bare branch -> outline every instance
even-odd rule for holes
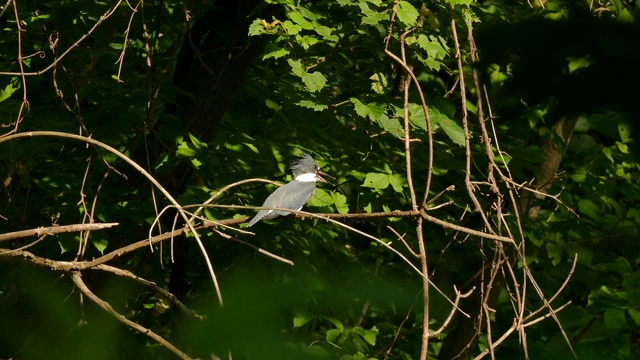
[[[154,283],[138,276],[128,271],[112,266],[104,264],[100,264],[90,269],[100,270],[114,274],[118,276],[131,279],[136,282],[150,288],[153,291],[171,303],[179,310],[186,315],[203,320],[202,316],[196,314],[189,309],[174,295],[170,292]]]
[[[200,249],[206,263],[216,291],[219,303],[223,304],[222,296],[214,270],[205,249],[199,236],[195,229],[180,206],[170,193],[152,176],[142,167],[122,153],[114,148],[101,142],[88,137],[52,131],[35,131],[21,133],[0,137],[0,143],[17,139],[33,137],[55,137],[72,139],[88,143],[104,149],[112,153],[130,165],[146,178],[163,193],[163,194],[176,208],[179,214],[184,220],[186,225],[194,235],[194,238]]]
[[[54,235],[64,233],[99,230],[120,225],[117,223],[100,223],[98,224],[80,224],[68,225],[45,227],[2,234],[0,234],[0,242],[3,241],[13,240],[26,237],[48,235]]]
[[[188,360],[193,359],[160,336],[149,329],[128,319],[114,310],[109,303],[101,299],[92,292],[84,283],[79,272],[75,271],[71,273],[71,279],[81,292],[105,311],[113,316],[119,321],[146,336],[155,342],[166,348],[182,359]]]

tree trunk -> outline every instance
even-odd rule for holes
[[[262,37],[248,37],[249,26],[254,19],[260,16],[270,20],[283,11],[278,6],[265,6],[260,13],[256,11],[263,1],[259,0],[238,1],[234,0],[219,0],[214,2],[210,10],[196,21],[186,34],[177,58],[173,79],[173,85],[181,90],[172,103],[167,104],[165,114],[182,122],[182,132],[185,137],[191,134],[205,143],[212,139],[223,116],[232,101],[233,96],[244,82],[253,62],[262,54],[266,38]],[[174,253],[169,290],[180,299],[184,298],[189,290],[186,282],[188,239],[181,237],[174,239]],[[183,192],[194,170],[188,160],[178,158],[170,171],[153,174],[172,195],[177,196]],[[147,149],[142,149],[133,156],[138,163],[147,164],[147,156],[152,165],[167,152],[175,149],[175,144],[162,144],[158,141],[151,141]],[[171,227],[175,213],[163,214],[163,228]],[[155,125],[155,131],[164,123],[161,119]]]

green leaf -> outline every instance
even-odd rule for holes
[[[475,0],[445,0],[445,2],[450,4],[453,5],[470,5],[475,2],[473,1]]]
[[[356,113],[360,116],[364,118],[369,118],[374,121],[378,121],[380,119],[384,116],[385,105],[381,104],[373,103],[366,104],[362,103],[359,99],[355,98],[350,98],[350,102],[354,104]]]
[[[313,319],[313,317],[306,314],[297,314],[293,319],[293,324],[294,328],[297,328],[302,326],[309,322],[309,321]]]
[[[432,35],[428,37],[424,34],[420,34],[417,40],[419,46],[426,51],[428,56],[436,60],[441,60],[445,58],[448,53],[448,49],[445,49],[442,44],[444,40],[440,40],[440,39]]]
[[[377,122],[384,130],[389,132],[397,136],[401,136],[403,133],[403,129],[398,119],[393,118],[389,118],[389,117],[383,114]]]
[[[302,77],[306,72],[303,68],[301,61],[299,60],[288,59],[287,61],[290,66],[292,70],[293,74],[299,77]]]
[[[495,86],[499,86],[503,84],[508,78],[508,74],[502,71],[501,70],[500,66],[496,64],[492,64],[487,71],[488,71],[491,84]]]
[[[149,300],[152,302],[147,302],[143,303],[143,307],[146,309],[152,309],[154,308],[156,304],[155,300],[158,300],[155,298],[150,298]]]
[[[302,107],[312,109],[315,111],[320,111],[324,110],[328,108],[328,106],[324,104],[320,104],[313,102],[309,100],[302,100],[295,104],[298,105]]]
[[[355,98],[350,98],[350,102],[354,104],[356,113],[360,116],[364,118],[365,118],[369,115],[369,111],[368,109],[359,99]]]
[[[422,106],[414,103],[410,103],[408,111],[409,113],[409,123],[414,126],[425,131],[427,130],[427,125],[426,120]],[[401,108],[396,109],[396,115],[402,119],[403,117]]]
[[[372,329],[368,330],[364,329],[360,327],[354,327],[352,331],[357,334],[361,336],[367,343],[373,346],[374,346],[376,342],[376,338],[378,334],[378,329],[374,326]]]
[[[91,242],[93,245],[100,253],[104,255],[104,250],[107,248],[108,242],[107,238],[104,238],[94,239],[92,237]]]
[[[401,193],[403,192],[403,187],[407,186],[406,176],[399,174],[388,175],[389,180],[389,184],[393,187],[394,191]]]
[[[0,88],[0,102],[1,102],[11,97],[12,94],[20,88],[19,78],[15,77],[10,80],[10,81],[8,85],[2,91]]]
[[[262,59],[265,60],[271,58],[277,59],[287,55],[291,52],[288,48],[283,48],[273,44],[270,44],[266,46],[265,50],[265,54]]]
[[[616,142],[616,146],[617,146],[619,151],[624,154],[628,154],[629,152],[628,146],[625,144],[620,142]]]
[[[326,318],[341,332],[345,330],[344,326],[340,320],[332,317],[328,317],[330,318]]]
[[[626,321],[624,312],[622,310],[615,308],[607,308],[604,314],[604,324],[607,329],[617,329],[626,328]]]
[[[192,143],[196,149],[200,150],[207,147],[207,144],[199,141],[199,139],[198,139],[190,133],[189,132],[189,136]]]
[[[64,236],[60,236],[60,235],[57,237],[58,243],[60,249],[60,253],[62,254],[69,251],[74,251],[72,250],[77,249],[78,243],[80,241],[79,237],[68,236],[66,233]]]
[[[380,21],[388,20],[388,14],[385,12],[377,12],[369,8],[369,4],[365,1],[359,1],[358,5],[362,14],[365,15],[361,21],[363,25],[377,25]]]
[[[404,23],[408,28],[416,24],[417,19],[419,15],[418,11],[409,2],[400,0],[397,4],[397,16],[400,22]]]
[[[293,35],[297,35],[302,29],[302,27],[288,20],[287,20],[282,23],[282,26],[286,33],[291,36]]]
[[[633,308],[629,308],[627,311],[629,315],[634,322],[637,326],[640,326],[640,310],[637,310]]]
[[[592,201],[588,199],[580,199],[578,202],[578,208],[580,212],[581,213],[595,220],[599,218],[600,210],[598,206]]]
[[[447,118],[446,120],[441,120],[440,125],[444,131],[447,136],[455,143],[461,146],[465,146],[465,137],[464,130],[456,123],[452,120]]]
[[[571,175],[572,180],[576,182],[583,182],[585,181],[587,176],[587,172],[585,168],[581,167],[576,169],[574,174]]]
[[[371,202],[367,203],[363,208],[363,210],[367,213],[371,213],[373,210],[373,206]]]
[[[575,71],[579,69],[588,67],[591,63],[591,62],[588,58],[584,57],[568,57],[569,63],[569,73],[573,73]]]
[[[311,92],[315,92],[320,90],[326,85],[327,79],[321,73],[316,71],[316,72],[312,73],[302,77],[302,79],[305,84]]]
[[[371,87],[372,90],[378,94],[383,94],[386,90],[388,83],[388,81],[386,77],[383,73],[378,72],[369,77],[369,78],[372,82]]]
[[[364,181],[363,186],[366,187],[378,189],[384,189],[388,187],[390,182],[389,181],[389,175],[380,173],[368,173]]]
[[[366,105],[369,110],[369,115],[370,119],[374,121],[378,121],[384,114],[385,108],[386,106],[383,104],[371,103],[369,103]]]
[[[176,155],[178,156],[185,157],[192,157],[197,156],[198,152],[194,145],[184,141],[179,144],[179,145],[176,151]]]
[[[266,98],[268,99],[265,99],[265,105],[266,107],[275,111],[278,112],[282,110],[282,106],[281,106],[274,101],[270,99]]]
[[[561,246],[556,245],[558,244],[548,243],[546,246],[548,256],[552,259],[552,263],[555,267],[556,266],[562,261],[564,248]]]
[[[255,19],[251,24],[249,27],[249,33],[248,31],[249,36],[254,36],[261,35],[265,33],[264,25],[263,24],[262,19]]]
[[[320,40],[316,37],[311,35],[305,35],[298,39],[298,44],[299,44],[306,50],[307,50],[312,46],[318,43],[319,41]]]
[[[338,36],[332,33],[333,31],[332,29],[326,26],[316,24],[314,27],[315,32],[319,35],[325,40],[327,40],[331,42],[336,42],[340,39],[339,38]]]
[[[308,30],[313,30],[314,28],[314,24],[306,20],[300,13],[296,12],[290,12],[288,15],[290,19],[303,28],[303,29]]]
[[[336,339],[337,341],[341,334],[341,331],[337,329],[331,329],[327,331],[326,336],[326,341],[333,344],[336,343]]]
[[[309,91],[314,92],[318,91],[323,88],[326,84],[327,80],[320,72],[315,72],[310,74],[306,72],[303,68],[302,64],[299,60],[295,60],[289,59],[288,64],[292,67],[293,74],[301,78],[304,83],[307,87]]]
[[[330,206],[334,204],[334,198],[329,191],[325,190],[326,189],[317,188],[314,194],[314,195],[309,203],[309,205],[313,206],[317,206],[321,207]]]
[[[621,139],[624,143],[631,139],[630,138],[631,130],[629,124],[626,122],[620,122],[618,125],[618,129],[619,135]]]
[[[345,214],[349,212],[349,207],[347,204],[347,197],[342,194],[335,192],[330,192],[331,195],[333,199],[333,202],[336,207],[337,211],[341,214]]]

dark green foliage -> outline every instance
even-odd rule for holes
[[[320,183],[307,212],[362,214],[412,209],[404,139],[403,69],[384,52],[394,1],[343,0],[324,2],[271,1],[238,3],[231,1],[167,2],[121,3],[96,29],[60,59],[114,5],[87,1],[17,2],[21,33],[11,4],[0,20],[0,234],[55,225],[118,222],[118,227],[92,232],[80,260],[90,260],[146,238],[153,220],[169,202],[134,169],[109,152],[68,139],[38,137],[3,142],[2,137],[17,127],[18,132],[49,130],[90,136],[128,155],[166,186],[181,205],[201,204],[225,186],[248,178],[264,178],[283,183],[290,180],[289,163],[304,150],[310,152],[322,170],[336,177],[335,188]],[[433,166],[429,199],[453,185],[432,206],[450,203],[428,213],[437,219],[478,231],[487,231],[467,192],[463,115],[467,112],[470,130],[471,181],[478,181],[475,193],[492,226],[497,226],[496,197],[486,185],[489,165],[479,125],[478,96],[471,71],[478,70],[492,107],[491,145],[500,172],[511,175],[514,183],[500,182],[505,222],[519,243],[519,229],[506,191],[537,177],[548,158],[547,140],[560,145],[561,166],[546,191],[558,199],[531,199],[530,207],[541,206],[538,217],[522,216],[525,261],[547,300],[563,286],[577,254],[574,273],[551,307],[572,303],[556,314],[579,359],[638,359],[640,332],[640,167],[636,161],[639,71],[638,3],[618,0],[606,6],[573,1],[513,2],[449,0],[426,3],[398,0],[388,50],[399,57],[403,38],[406,56],[425,96],[433,130]],[[419,359],[422,344],[423,288],[419,275],[398,255],[362,234],[319,219],[281,218],[251,227],[255,236],[220,226],[218,230],[294,262],[292,267],[205,229],[199,232],[218,279],[225,305],[220,308],[203,256],[192,235],[176,246],[175,263],[171,262],[170,240],[154,250],[140,249],[108,262],[167,289],[180,282],[182,302],[205,320],[183,314],[150,288],[102,270],[82,270],[88,287],[121,314],[156,333],[192,357],[247,359]],[[171,352],[108,315],[74,287],[67,273],[0,251],[0,358],[35,359],[174,358]],[[454,286],[468,292],[498,248],[497,243],[425,221],[423,231],[431,281],[452,299]],[[527,354],[516,331],[495,349],[496,358],[568,359],[573,356],[554,319],[548,318],[526,328]],[[412,83],[407,104],[413,183],[419,204],[424,198],[429,167],[428,128],[416,87]],[[364,218],[339,221],[390,244],[417,266],[421,265],[396,236],[396,232],[417,252],[416,218]],[[83,234],[74,232],[46,237],[26,250],[47,260],[75,261]],[[511,299],[517,287],[508,276],[491,305],[492,342],[512,326],[515,315]],[[211,205],[258,206],[276,186],[252,181],[224,191]],[[428,344],[429,359],[456,351],[450,343],[470,321],[459,316]],[[431,332],[443,325],[452,305],[431,286],[428,308]],[[254,210],[210,206],[200,214],[213,221],[253,216]],[[568,147],[556,135],[553,125],[566,115],[578,118]],[[455,19],[467,92],[464,112],[450,16]],[[544,305],[528,281],[525,314]],[[471,343],[470,356],[478,356],[488,345],[485,321],[477,343]],[[171,230],[175,212],[167,211],[151,235]],[[481,61],[473,63],[467,30],[472,25]],[[524,282],[522,258],[510,257],[520,287]],[[2,249],[18,249],[34,238],[0,242]],[[22,50],[24,72],[48,71],[21,77],[17,49]],[[519,189],[517,202],[525,204],[526,191]]]

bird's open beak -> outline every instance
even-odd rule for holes
[[[335,186],[334,184],[323,178],[323,176],[333,179],[334,179],[334,177],[320,170],[318,170],[316,171],[317,179],[320,181],[326,183],[330,185]]]

